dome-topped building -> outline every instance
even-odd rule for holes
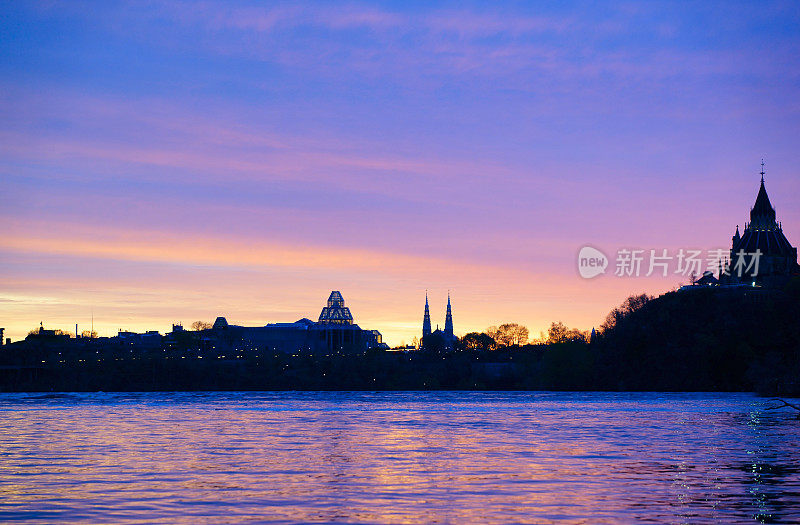
[[[781,224],[776,219],[776,211],[772,206],[765,187],[763,165],[762,161],[761,182],[755,203],[750,213],[750,222],[745,224],[744,232],[740,234],[738,225],[732,240],[729,265],[726,270],[731,280],[762,285],[777,285],[800,272],[797,260],[797,248],[791,245],[783,232]]]

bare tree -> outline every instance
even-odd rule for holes
[[[194,321],[191,326],[192,330],[196,331],[200,331],[210,329],[212,328],[212,324],[204,321]]]
[[[506,323],[496,327],[492,326],[487,329],[486,333],[501,346],[506,346],[523,345],[527,343],[529,335],[527,327],[514,323]]]
[[[586,342],[588,338],[587,333],[575,328],[569,329],[563,322],[559,321],[560,322],[553,322],[548,330],[547,343],[549,344],[553,344],[576,341],[577,342]]]

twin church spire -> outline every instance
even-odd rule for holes
[[[454,332],[451,301],[449,291],[448,296],[444,329],[443,334],[449,338],[454,338]],[[428,296],[426,292],[422,334],[423,338],[432,334],[433,333],[432,329]]]

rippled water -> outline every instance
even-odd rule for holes
[[[773,521],[800,522],[800,423],[789,410],[765,411],[766,401],[749,395],[713,394],[429,393],[288,393],[0,394],[0,520],[112,522],[231,523],[271,521],[412,522],[616,522],[640,519],[673,523]]]

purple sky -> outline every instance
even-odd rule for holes
[[[620,247],[726,249],[736,224],[743,225],[757,193],[761,158],[765,159],[769,194],[791,243],[800,240],[800,6],[795,2],[509,4],[349,3],[203,3],[11,2],[0,6],[0,218],[0,323],[15,340],[42,321],[54,328],[87,328],[93,311],[102,335],[121,329],[168,329],[171,322],[227,316],[230,322],[253,324],[317,317],[330,290],[339,288],[361,326],[379,329],[392,345],[419,335],[425,289],[429,290],[435,323],[443,323],[447,289],[452,290],[457,334],[512,320],[528,325],[534,335],[556,319],[585,330],[600,324],[608,311],[633,292],[664,292],[686,281],[686,277],[580,279],[574,262],[581,245],[594,244],[613,256]]]

